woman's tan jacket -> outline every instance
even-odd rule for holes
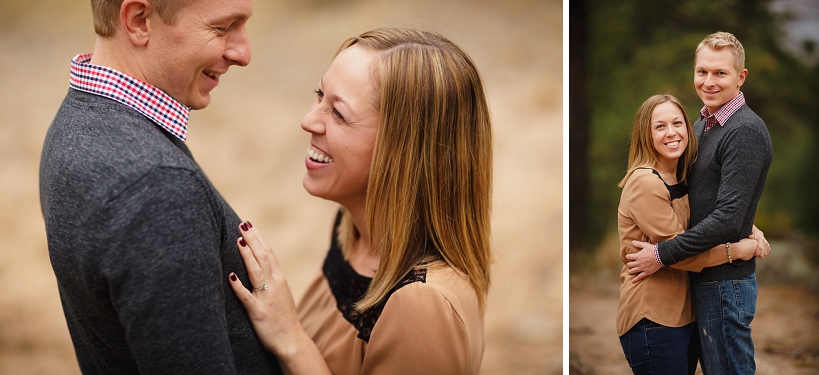
[[[617,335],[622,336],[644,317],[656,323],[671,327],[680,327],[695,321],[688,275],[688,271],[700,272],[716,250],[707,251],[668,267],[663,267],[655,273],[636,283],[632,283],[633,275],[628,274],[626,254],[639,252],[631,243],[634,240],[655,243],[668,240],[683,232],[688,226],[690,213],[687,189],[683,184],[668,186],[653,169],[639,168],[634,171],[623,188],[618,211],[618,228],[620,243],[620,257],[623,264],[620,274],[620,298],[616,321]]]

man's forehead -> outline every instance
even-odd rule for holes
[[[695,65],[699,67],[702,66],[716,67],[720,65],[726,65],[734,69],[735,57],[731,49],[727,47],[716,49],[709,47],[705,47],[696,54]]]
[[[246,21],[252,16],[254,7],[254,0],[192,0],[183,7],[182,11],[189,11],[193,13],[198,14],[200,18],[205,18],[212,22],[229,21]]]

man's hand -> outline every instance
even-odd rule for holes
[[[632,283],[637,283],[642,279],[654,273],[661,268],[655,259],[653,249],[654,245],[652,244],[635,240],[631,243],[640,250],[638,253],[626,254],[625,258],[629,261],[626,265],[630,268],[627,274],[634,275],[638,275],[633,278]]]
[[[770,245],[764,236],[763,232],[753,225],[752,229],[752,233],[749,238],[757,240],[757,248],[754,254],[754,257],[763,258],[767,256],[771,249]]]

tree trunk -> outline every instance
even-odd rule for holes
[[[589,178],[588,154],[589,130],[588,108],[586,98],[587,85],[586,76],[586,33],[587,35],[585,0],[570,0],[569,35],[569,125],[568,129],[569,133],[569,251],[575,252],[584,250],[585,223],[587,222],[589,194],[588,184]]]

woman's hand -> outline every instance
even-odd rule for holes
[[[748,239],[743,239],[736,243],[732,243],[730,246],[731,252],[731,258],[735,260],[738,259],[744,260],[748,260],[754,257],[756,251],[758,246],[758,242],[754,239],[746,238]]]
[[[251,322],[260,340],[266,349],[278,355],[286,356],[296,351],[299,342],[306,335],[299,322],[291,292],[274,254],[269,246],[249,221],[240,225],[242,237],[237,240],[237,246],[246,266],[253,292],[244,287],[235,274],[231,273],[230,278],[230,284],[236,295],[245,307]]]
[[[233,272],[230,276],[230,284],[235,293],[246,309],[254,330],[265,348],[276,355],[285,374],[294,375],[303,374],[320,375],[331,374],[329,368],[315,344],[305,332],[298,319],[293,298],[290,290],[273,252],[258,232],[248,221],[240,225],[241,238],[237,239],[237,245],[247,269],[253,292],[244,287]]]
[[[770,244],[768,242],[765,238],[763,232],[753,225],[752,230],[752,234],[749,238],[757,240],[758,244],[754,256],[758,258],[763,258],[767,256],[771,250]]]

